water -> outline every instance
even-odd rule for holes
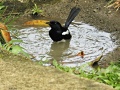
[[[100,31],[94,27],[84,23],[79,22],[75,22],[71,25],[70,25],[69,29],[72,35],[72,39],[65,42],[61,42],[57,43],[52,41],[49,36],[48,34],[50,29],[50,27],[25,27],[24,29],[20,29],[19,32],[20,33],[19,38],[23,40],[23,43],[19,44],[26,49],[28,53],[33,55],[35,58],[32,59],[36,61],[40,60],[44,61],[45,60],[49,60],[51,63],[51,60],[55,59],[59,61],[59,63],[63,64],[64,66],[68,66],[72,67],[79,66],[87,62],[93,61],[94,60],[99,56],[103,54],[104,55],[111,51],[115,49],[116,47],[115,43],[113,42],[111,38],[111,34],[106,32]],[[85,54],[84,58],[81,57],[76,55],[80,52],[83,51]]]

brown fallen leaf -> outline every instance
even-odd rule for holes
[[[0,33],[1,37],[5,40],[0,42],[6,42],[6,43],[10,41],[11,39],[10,33],[6,30],[8,30],[6,26],[7,25],[5,25],[2,23],[0,23]],[[2,40],[1,38],[0,40]]]
[[[70,58],[78,56],[82,56],[80,57],[84,58],[84,54],[85,55],[83,51],[79,52],[78,54],[70,56],[68,57]]]
[[[10,41],[11,40],[10,33],[9,32],[5,30],[1,30],[1,33],[6,43]]]
[[[115,11],[118,11],[120,7],[120,0],[117,0],[115,1],[111,4],[107,6],[107,8],[112,7],[113,7],[117,10]]]
[[[7,28],[4,24],[0,22],[0,31],[1,29],[4,30],[9,30]]]
[[[37,26],[47,26],[49,25],[45,23],[50,21],[44,20],[31,20],[33,21],[28,21],[24,23],[24,25],[28,25]]]
[[[84,54],[85,55],[83,51],[82,51],[78,53],[77,56],[82,56],[80,57],[84,58]]]

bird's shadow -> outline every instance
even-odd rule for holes
[[[51,45],[50,51],[49,54],[52,58],[54,60],[61,61],[63,57],[63,53],[69,48],[70,40],[66,40],[65,42],[58,42],[60,43],[56,42],[53,42]]]

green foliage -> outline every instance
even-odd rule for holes
[[[49,62],[49,60],[43,60],[45,61],[41,60],[38,62],[37,61],[38,64],[43,65],[50,63]],[[43,58],[44,58],[44,57],[43,56]]]
[[[23,41],[21,40],[12,40],[7,43],[2,45],[0,42],[0,47],[4,48],[2,49],[6,49],[6,50],[11,52],[15,54],[21,54],[25,56],[30,57],[29,54],[28,54],[23,50],[25,49],[21,47],[17,44],[14,43],[21,43]]]
[[[113,86],[115,89],[120,90],[120,62],[115,63],[111,63],[111,65],[105,69],[101,69],[99,68],[96,70],[92,70],[88,72],[87,72],[84,70],[82,69],[85,68],[86,65],[81,67],[73,68],[63,66],[59,64],[58,63],[55,59],[53,62],[53,64],[55,67],[56,68],[60,70],[62,70],[66,72],[70,72],[75,74],[81,77],[85,77],[91,79],[93,79],[100,82]]]
[[[35,3],[34,6],[32,10],[32,13],[33,15],[37,13],[38,14],[43,12],[43,10],[39,9],[39,8]]]
[[[2,22],[8,25],[8,24],[12,24],[12,22],[16,20],[18,17],[19,16],[13,15],[13,11],[11,11],[8,13],[6,13],[6,11],[8,7],[3,5],[3,3],[0,3],[0,22]]]
[[[107,6],[108,5],[112,3],[116,1],[114,0],[107,0],[108,2]]]
[[[0,5],[0,10],[4,9],[5,7],[1,2]]]
[[[17,44],[15,43],[20,43],[23,41],[21,40],[12,40],[9,42],[8,43],[4,42],[3,38],[1,37],[0,40],[1,41],[3,42],[0,42],[0,47],[2,47],[2,48],[7,50],[15,54],[21,54],[25,56],[30,57],[30,55],[26,53],[24,48],[21,47]],[[8,30],[10,28],[11,30],[10,26],[11,28],[11,25],[19,16],[14,15],[13,13],[14,7],[13,10],[8,13],[6,13],[6,11],[8,7],[3,5],[4,4],[0,2],[0,22],[7,24],[8,27],[9,25]],[[0,35],[0,37],[1,36],[3,35]]]
[[[1,33],[1,30],[0,33],[0,40],[1,44],[5,44],[6,43]]]
[[[106,84],[110,85],[119,90],[120,90],[120,62],[116,63],[113,63],[108,67],[106,69],[102,69],[100,70],[96,73],[95,74],[95,78],[94,76],[95,80],[97,80]]]
[[[3,3],[0,3],[0,19],[2,19],[3,15],[7,8],[7,7],[4,6]]]
[[[64,70],[63,71],[72,73],[74,69],[75,68],[71,68],[63,66],[59,64],[58,63],[56,60],[53,60],[53,64],[52,62],[53,66],[56,66],[54,67],[60,70]]]

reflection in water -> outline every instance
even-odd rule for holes
[[[78,22],[74,22],[74,24],[70,25],[69,29],[72,35],[72,36],[71,40],[65,41],[67,42],[63,42],[57,43],[52,41],[49,36],[48,33],[50,29],[50,27],[44,27],[46,28],[40,27],[29,27],[22,29],[19,30],[20,36],[18,37],[24,41],[24,43],[21,43],[21,46],[25,48],[28,52],[34,56],[35,56],[34,60],[51,60],[55,59],[61,61],[60,63],[61,63],[66,66],[72,66],[70,67],[78,66],[87,62],[89,62],[96,59],[96,58],[102,54],[104,55],[109,52],[113,50],[116,46],[114,42],[113,42],[111,38],[111,34],[106,32],[100,31],[95,28],[92,26],[90,26],[87,24],[82,23]],[[84,51],[85,55],[84,58],[79,57],[81,56],[76,56],[80,51]]]
[[[53,59],[61,61],[59,60],[62,60],[63,54],[69,47],[70,40],[66,40],[65,42],[53,42],[51,45],[51,46],[50,50],[49,55],[53,57]]]

